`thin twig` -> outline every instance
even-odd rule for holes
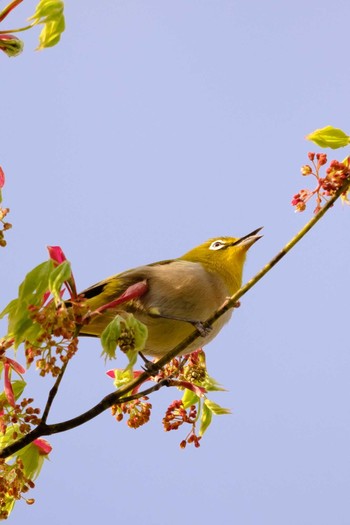
[[[132,381],[118,390],[106,396],[96,405],[84,413],[74,418],[64,422],[47,425],[44,420],[34,429],[29,433],[10,445],[0,451],[0,458],[5,458],[10,456],[40,436],[49,435],[61,432],[75,428],[94,418],[113,405],[122,403],[135,398],[157,390],[169,383],[161,381],[149,389],[134,395],[127,396],[128,393],[132,391],[146,381],[151,376],[150,372],[145,371]],[[340,196],[347,191],[350,185],[350,180],[346,180],[343,185],[329,200],[324,206],[299,232],[292,240],[287,243],[282,250],[251,279],[239,290],[226,301],[224,305],[220,308],[209,318],[205,322],[205,326],[210,326],[229,310],[234,307],[239,299],[245,294],[273,268],[306,234],[324,215],[333,205]],[[157,361],[156,365],[161,368],[186,349],[191,343],[200,338],[200,332],[196,329],[187,337],[161,358]],[[52,394],[54,399],[57,392],[55,390]]]
[[[48,397],[43,413],[41,420],[41,422],[45,424],[47,420],[52,404],[56,395],[57,395],[58,389],[66,369],[69,361],[66,361],[63,365],[58,375],[54,384],[49,393]]]
[[[74,418],[60,423],[48,425],[43,421],[33,430],[16,441],[0,450],[0,458],[6,458],[11,456],[32,442],[39,437],[51,435],[63,432],[77,427],[91,420],[112,406],[141,398],[154,392],[165,386],[169,386],[169,379],[163,379],[151,387],[140,392],[127,396],[123,397],[125,390],[130,391],[130,384],[106,396],[96,405],[84,413]],[[145,372],[146,380],[149,375]]]

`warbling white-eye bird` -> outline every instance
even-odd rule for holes
[[[88,307],[92,312],[112,302],[114,307],[103,309],[99,315],[92,316],[90,322],[82,327],[80,335],[100,337],[103,331],[116,315],[128,311],[148,327],[148,338],[143,353],[158,358],[165,354],[193,332],[193,326],[197,327],[203,336],[199,344],[197,339],[182,352],[189,353],[211,341],[232,316],[232,310],[228,311],[214,323],[210,331],[201,329],[202,324],[233,294],[241,287],[243,268],[248,249],[261,237],[258,233],[262,228],[259,228],[241,238],[225,237],[211,239],[194,248],[178,258],[145,265],[112,276],[81,292],[87,300]]]

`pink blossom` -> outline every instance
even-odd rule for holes
[[[62,247],[56,246],[47,246],[50,258],[57,263],[60,264],[66,260],[65,254],[61,248]]]
[[[39,450],[39,454],[42,455],[47,455],[52,451],[52,447],[49,442],[44,439],[40,438],[38,438],[34,440],[33,443]]]
[[[3,170],[0,166],[0,189],[4,186],[5,182],[5,175]]]

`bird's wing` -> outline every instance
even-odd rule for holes
[[[147,280],[150,273],[149,269],[157,265],[164,265],[168,264],[172,261],[169,260],[138,267],[107,278],[84,290],[82,294],[88,301],[91,309],[95,310],[111,302],[115,302],[115,306],[142,296],[147,292],[148,288]]]

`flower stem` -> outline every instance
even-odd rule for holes
[[[0,31],[0,34],[6,34],[22,32],[32,28],[33,27],[37,24],[32,23],[32,24],[26,26],[21,28],[5,30]]]

